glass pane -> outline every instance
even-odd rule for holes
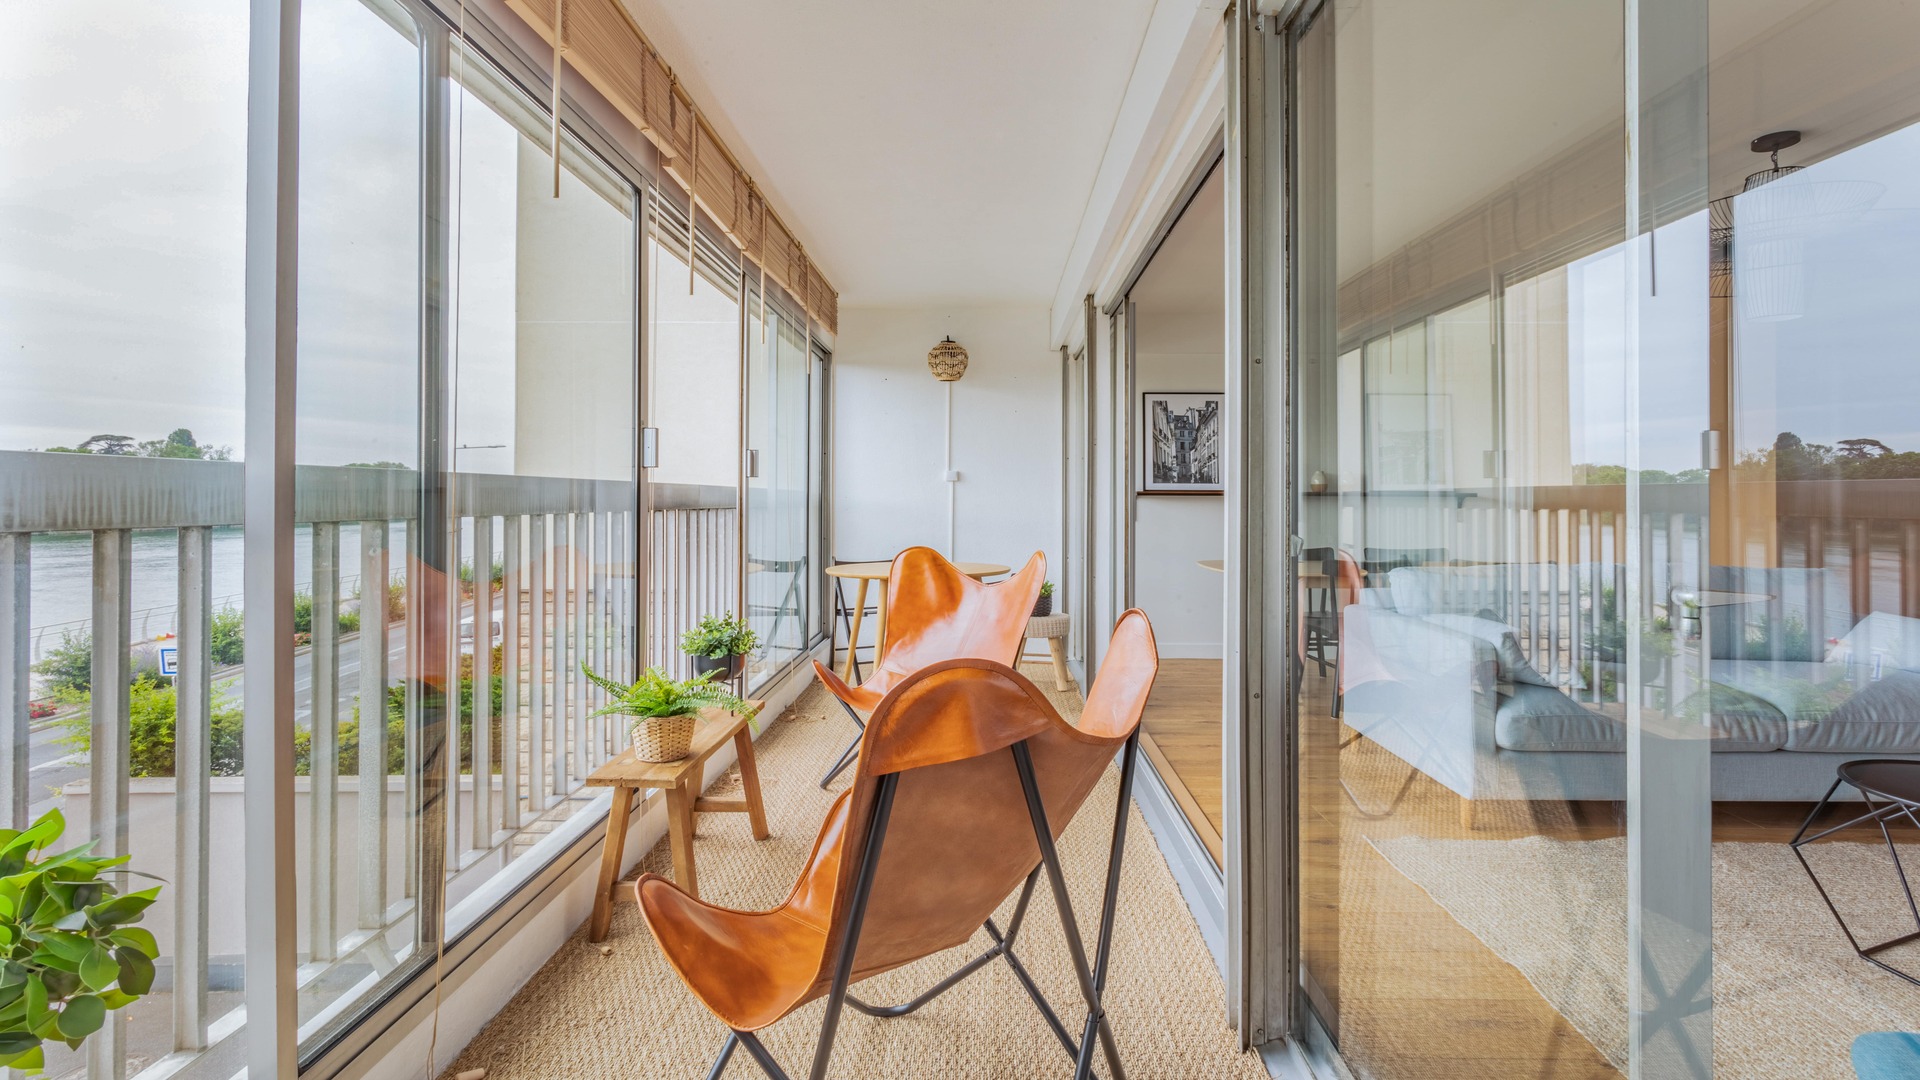
[[[224,0],[158,5],[136,0],[78,5],[9,4],[0,9],[0,337],[7,357],[0,401],[0,637],[21,648],[0,650],[0,717],[31,741],[23,784],[1,783],[0,825],[14,827],[55,808],[68,823],[55,851],[97,839],[100,853],[128,853],[130,868],[163,879],[158,900],[140,920],[159,945],[154,992],[119,1010],[79,1051],[48,1044],[47,1076],[128,1074],[175,1053],[222,1077],[235,1070],[244,940],[240,752],[242,533],[244,211],[248,34],[246,5]],[[206,827],[177,842],[183,812],[205,815]]]
[[[777,304],[765,307],[765,342],[761,341],[761,312],[750,309],[748,328],[748,440],[746,591],[749,620],[759,640],[748,669],[748,687],[758,686],[787,668],[813,639],[808,582],[810,578],[809,449],[812,437],[809,427],[810,361],[804,329]]]
[[[1302,798],[1301,983],[1320,1037],[1358,1077],[1610,1076],[1628,1069],[1626,786],[1628,743],[1626,577],[1629,359],[1625,339],[1623,20],[1618,5],[1484,8],[1363,0],[1327,6],[1297,41],[1297,64],[1296,525],[1300,555],[1293,568]],[[1639,461],[1678,472],[1681,461]]]
[[[1707,159],[1711,239],[1692,271],[1710,313],[1711,424],[1725,448],[1711,475],[1712,522],[1688,557],[1709,565],[1686,636],[1704,664],[1703,706],[1719,739],[1746,737],[1753,754],[1715,753],[1711,789],[1694,788],[1695,799],[1711,799],[1713,859],[1691,852],[1693,874],[1713,880],[1714,1070],[1725,1077],[1774,1069],[1800,1076],[1853,1076],[1852,1063],[1872,1056],[1873,1032],[1913,1030],[1920,990],[1879,964],[1920,976],[1920,944],[1856,956],[1836,913],[1863,949],[1920,930],[1880,829],[1862,823],[1802,848],[1805,868],[1785,848],[1849,759],[1920,759],[1913,706],[1920,670],[1920,426],[1914,419],[1920,384],[1912,343],[1920,337],[1920,266],[1913,257],[1920,230],[1920,59],[1909,46],[1920,31],[1920,3],[1705,1],[1710,38]],[[1863,811],[1856,788],[1844,784],[1813,830],[1840,826]],[[1916,825],[1898,818],[1887,824],[1912,873]],[[1896,783],[1911,783],[1920,764],[1896,766]],[[1835,909],[1825,906],[1807,870],[1817,875]]]
[[[680,636],[705,616],[738,613],[741,390],[741,310],[736,288],[722,289],[704,275],[690,276],[686,261],[656,237],[648,236],[650,334],[648,396],[649,424],[658,430],[658,464],[646,472],[650,488],[652,541],[647,661],[680,678],[692,675],[691,659],[680,648]],[[684,225],[667,226],[679,240]]]
[[[296,863],[301,1034],[309,1041],[351,1023],[368,998],[414,973],[431,957],[439,926],[422,923],[421,766],[444,727],[445,660],[429,647],[444,635],[444,555],[422,547],[432,532],[420,524],[436,479],[421,461],[421,91],[424,67],[412,21],[359,0],[311,0],[302,7],[298,377],[296,502],[301,508],[295,563],[309,584],[297,598]]]
[[[459,794],[446,825],[446,935],[455,937],[487,911],[502,877],[516,881],[539,867],[569,840],[556,826],[582,813],[603,812],[604,801],[582,796],[585,776],[626,745],[627,733],[613,719],[591,715],[604,701],[582,668],[622,681],[636,677],[635,455],[638,409],[635,190],[571,140],[563,140],[557,196],[549,127],[537,107],[480,57],[456,50],[453,58],[455,147],[452,178],[454,291],[451,547],[456,553],[458,586],[444,602],[460,708],[445,766]]]

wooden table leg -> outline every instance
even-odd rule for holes
[[[1066,663],[1064,643],[1066,639],[1059,637],[1047,638],[1049,650],[1051,657],[1057,691],[1064,692],[1072,688],[1073,682]]]
[[[858,581],[856,602],[852,612],[847,654],[842,667],[842,679],[850,685],[856,685],[854,670],[856,653],[869,583],[868,579],[861,577]]]
[[[745,801],[753,835],[756,840],[766,840],[770,835],[764,811],[753,742],[748,728],[743,727],[735,734],[734,738]]]
[[[676,883],[688,896],[699,897],[693,849],[693,806],[686,782],[682,782],[665,791],[669,821],[670,848]]]
[[[633,793],[631,787],[617,786],[612,789],[612,798],[600,870],[590,923],[590,941],[597,942],[604,940],[609,930],[614,890],[617,884],[623,858],[625,838]]]

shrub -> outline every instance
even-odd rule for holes
[[[56,694],[67,693],[85,693],[90,691],[91,679],[92,645],[90,633],[63,633],[59,644],[49,649],[44,659],[32,667],[33,671],[46,677],[48,690]]]
[[[312,594],[302,592],[296,594],[294,601],[294,628],[297,642],[310,641],[314,603]],[[338,613],[338,628],[342,634],[355,632],[359,629],[360,617],[358,610],[344,607]]]
[[[244,618],[241,612],[229,606],[214,614],[211,619],[211,657],[215,666],[236,666],[244,661]]]
[[[176,775],[175,744],[177,712],[177,688],[142,673],[129,686],[129,775],[133,777],[171,777]],[[211,775],[241,776],[243,767],[242,745],[243,711],[226,690],[232,683],[216,685],[211,713]],[[62,722],[68,733],[62,742],[80,752],[90,752],[91,710],[84,710]]]

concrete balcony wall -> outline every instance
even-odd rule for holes
[[[1042,304],[998,306],[878,308],[843,306],[834,362],[834,556],[845,559],[887,558],[908,545],[927,544],[957,559],[1018,565],[1038,549],[1046,554],[1049,578],[1062,580],[1062,373],[1060,353],[1048,346],[1048,308]],[[969,351],[969,366],[962,380],[945,385],[930,375],[926,352],[948,334]],[[949,394],[951,409],[951,466],[960,479],[946,481]]]

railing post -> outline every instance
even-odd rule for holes
[[[211,710],[211,587],[212,529],[206,525],[178,529],[178,615],[175,744],[176,855],[175,904],[174,1049],[197,1052],[207,1046],[208,911],[210,842]]]
[[[474,597],[472,604],[474,614],[471,761],[473,783],[471,833],[475,850],[485,850],[491,846],[492,829],[492,676],[493,637],[491,619],[493,604],[492,578],[494,525],[492,516],[475,516],[473,530]]]
[[[131,588],[131,530],[107,529],[93,532],[92,639],[90,744],[90,833],[97,843],[96,855],[117,856],[128,854]],[[124,1075],[124,1018],[117,1010],[86,1046],[89,1080],[120,1080]]]
[[[379,929],[385,926],[387,851],[387,781],[386,708],[389,644],[388,611],[389,562],[388,521],[364,521],[360,523],[361,571],[361,618],[358,711],[358,795],[357,799],[359,922],[361,929]]]
[[[309,929],[310,958],[316,962],[336,959],[337,937],[336,919],[338,772],[340,621],[339,523],[324,522],[312,524],[312,607],[310,663],[311,679],[310,743],[309,756],[310,876]],[[362,633],[378,632],[367,623],[362,611]]]
[[[590,609],[594,593],[592,567],[593,513],[587,512],[574,514],[573,573],[573,614],[574,642],[568,674],[573,688],[574,741],[576,749],[574,775],[584,778],[594,767],[591,748],[593,723],[590,719],[589,683],[582,670],[583,665],[594,660],[594,644],[591,634]]]
[[[445,706],[446,716],[445,760],[443,768],[448,800],[444,824],[446,859],[444,870],[451,872],[459,866],[461,817],[458,806],[461,773],[459,720],[460,716],[459,666],[462,655],[461,630],[463,604],[460,570],[463,545],[462,520],[456,513],[448,523],[447,594],[444,605],[445,646],[447,671]],[[481,669],[477,650],[478,608],[476,603],[474,686],[477,693]],[[478,563],[473,570],[477,597]],[[476,835],[475,848],[481,846]]]
[[[27,827],[30,742],[31,630],[31,533],[0,533],[0,716],[5,716],[5,736],[0,738],[0,810],[14,829]]]
[[[501,754],[502,784],[502,829],[509,830],[519,829],[520,745],[523,717],[527,715],[521,698],[523,625],[522,610],[524,571],[522,539],[523,519],[518,514],[503,517],[503,674]]]
[[[570,621],[571,515],[563,512],[553,514],[552,574],[553,581],[551,701],[552,733],[549,763],[551,767],[551,795],[555,804],[566,798],[569,790],[568,782],[572,699],[568,642]]]
[[[544,794],[546,734],[549,719],[547,683],[549,679],[547,613],[548,600],[547,559],[549,554],[546,529],[547,514],[539,513],[530,516],[527,555],[530,593],[528,626],[529,658],[528,662],[529,704],[525,725],[528,748],[527,776],[529,813],[536,817],[547,807]]]

